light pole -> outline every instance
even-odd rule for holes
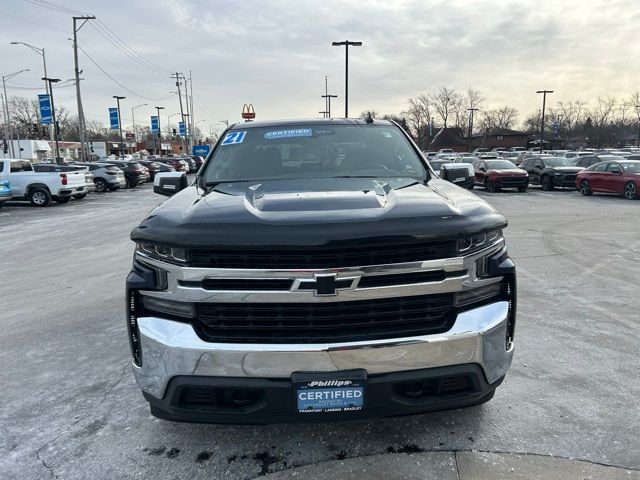
[[[120,100],[122,100],[126,98],[127,97],[114,95],[113,98],[117,100],[118,123],[119,128],[120,142],[120,157],[124,159],[124,140],[122,134],[122,126],[120,106]]]
[[[55,151],[54,163],[58,163],[59,152],[58,133],[58,127],[55,112],[55,108],[53,90],[53,83],[60,82],[60,79],[45,77],[41,78],[48,83],[51,103],[52,123],[54,139]]]
[[[166,107],[156,106],[157,114],[158,127],[158,131],[157,135],[159,142],[159,147],[156,153],[160,155],[161,157],[162,151],[162,146],[161,129],[160,114],[160,110],[164,109]]]
[[[469,118],[468,139],[468,151],[471,152],[472,145],[473,123],[474,112],[479,110],[477,109],[479,108],[470,108],[466,109],[470,112]]]
[[[132,121],[134,133],[134,137],[136,144],[136,149],[137,147],[137,133],[136,129],[134,112],[135,110],[136,109],[143,106],[147,106],[147,104],[145,103],[134,106],[131,110],[132,112]]]
[[[362,46],[362,42],[356,42],[347,40],[342,42],[332,42],[332,46],[345,46],[345,118],[348,118],[348,50],[349,46]]]
[[[640,148],[640,105],[635,105],[636,112],[638,121],[638,129],[637,144],[637,148]]]
[[[44,77],[47,77],[47,70],[45,50],[44,48],[40,48],[24,42],[11,41],[10,44],[15,45],[21,45],[25,46],[42,56],[43,64],[43,69]],[[46,94],[50,95],[49,87],[49,83],[45,81]],[[50,129],[50,140],[52,144],[54,140],[53,129]]]
[[[14,77],[23,72],[29,71],[29,69],[25,69],[18,71],[2,77],[4,95],[6,112],[5,113],[5,117],[9,134],[11,137],[10,146],[11,156],[15,159],[15,151],[13,145],[13,137],[10,125],[9,100],[6,89],[6,80]],[[18,147],[20,151],[20,146],[18,146]]]
[[[550,90],[540,90],[536,92],[538,94],[543,93],[543,101],[541,117],[540,136],[540,146],[539,150],[541,154],[543,150],[544,138],[544,127],[545,117],[546,95],[554,92]]]

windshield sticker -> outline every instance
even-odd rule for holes
[[[312,133],[315,135],[332,135],[336,132],[332,129],[317,129]]]
[[[295,137],[310,137],[314,134],[311,129],[305,129],[295,129],[285,130],[271,131],[264,134],[264,138],[267,139],[292,138]]]
[[[221,145],[228,145],[241,144],[246,136],[246,131],[234,131],[228,133],[222,141]]]

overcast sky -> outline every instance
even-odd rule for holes
[[[640,86],[638,75],[640,7],[639,0],[468,0],[366,1],[326,0],[320,1],[140,0],[80,1],[52,0],[56,4],[96,15],[104,26],[126,43],[118,49],[89,24],[80,29],[79,42],[91,59],[127,89],[110,79],[81,51],[80,66],[83,71],[82,92],[87,119],[107,123],[113,95],[125,95],[122,111],[124,125],[131,124],[131,106],[148,103],[136,110],[136,123],[147,123],[155,105],[165,106],[161,123],[166,127],[166,115],[179,112],[178,97],[169,93],[176,88],[169,76],[171,71],[192,72],[196,102],[195,115],[203,132],[220,127],[216,120],[238,121],[243,103],[253,103],[258,118],[317,117],[323,108],[324,76],[328,75],[330,92],[339,96],[332,106],[333,113],[344,113],[344,48],[331,47],[331,41],[350,39],[364,42],[364,46],[350,49],[350,114],[355,115],[368,108],[383,113],[398,113],[407,107],[407,98],[445,86],[461,90],[471,87],[481,90],[488,106],[512,105],[520,110],[520,120],[539,107],[538,88],[555,90],[550,100],[593,99],[600,95],[626,96]],[[2,75],[27,68],[31,70],[8,81],[9,95],[36,96],[42,74],[41,57],[23,46],[10,45],[9,41],[23,41],[46,49],[49,75],[65,80],[73,77],[71,14],[36,5],[44,0],[3,0],[0,4],[2,23],[0,50]],[[59,87],[55,92],[56,101],[76,112],[74,87]]]

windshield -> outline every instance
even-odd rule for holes
[[[544,163],[545,161],[546,166],[554,167],[569,166],[575,166],[575,165],[570,159],[566,158],[555,157],[552,157],[548,158],[544,158]]]
[[[511,162],[507,160],[497,160],[495,161],[486,161],[487,168],[490,169],[516,169],[517,167],[516,165]]]
[[[625,172],[630,173],[640,173],[640,162],[636,161],[632,162],[619,162],[622,166]]]
[[[355,177],[366,177],[389,178],[405,177],[425,179],[427,175],[425,167],[418,156],[402,133],[397,127],[385,125],[306,125],[302,126],[240,128],[229,131],[218,145],[208,166],[203,175],[205,184],[229,181],[247,181],[280,179]]]

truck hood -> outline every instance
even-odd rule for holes
[[[435,178],[427,183],[413,179],[344,178],[225,183],[206,191],[193,184],[154,209],[131,233],[132,240],[156,242],[181,247],[242,246],[318,246],[362,240],[395,241],[454,238],[484,230],[506,226],[506,219],[487,203],[471,193],[448,182]]]
[[[577,173],[584,169],[582,168],[584,167],[564,166],[559,166],[557,167],[547,167],[548,172],[549,171],[556,171],[564,173]]]

